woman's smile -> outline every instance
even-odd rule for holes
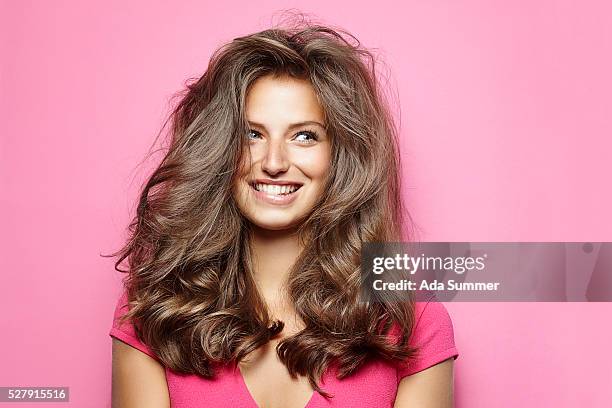
[[[259,200],[274,205],[287,205],[293,202],[297,198],[302,185],[293,183],[289,184],[269,184],[256,181],[250,184],[251,187],[254,191],[254,196]]]

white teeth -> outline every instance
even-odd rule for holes
[[[296,185],[279,185],[259,184],[255,185],[256,190],[265,192],[269,194],[280,195],[288,194],[292,193],[300,187]]]

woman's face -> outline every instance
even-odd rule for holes
[[[312,86],[308,81],[287,77],[275,78],[270,75],[256,79],[246,97],[246,115],[249,122],[250,130],[247,136],[251,159],[245,154],[233,193],[239,209],[248,220],[260,228],[271,230],[281,230],[295,227],[312,211],[315,204],[323,193],[323,186],[330,170],[331,144],[325,128],[325,117]]]

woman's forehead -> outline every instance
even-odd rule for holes
[[[278,77],[267,76],[258,79],[251,87],[246,97],[246,114],[248,120],[256,123],[265,124],[274,119],[287,123],[295,123],[307,121],[314,121],[324,124],[325,115],[317,97],[314,87],[306,80],[287,77]]]

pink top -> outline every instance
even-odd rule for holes
[[[443,303],[435,301],[415,302],[416,324],[409,343],[420,348],[420,353],[413,359],[402,365],[389,363],[382,360],[372,360],[363,365],[356,373],[340,381],[335,376],[336,366],[332,365],[322,377],[320,384],[322,388],[335,396],[328,400],[315,391],[304,408],[345,407],[393,407],[400,379],[423,370],[452,357],[456,360],[458,352],[455,346],[452,322]],[[251,395],[238,369],[230,364],[219,371],[215,380],[211,380],[195,375],[183,375],[166,368],[166,376],[171,404],[173,408],[209,407],[258,408],[257,404]],[[149,348],[137,339],[132,325],[126,322],[120,328],[114,320],[109,335],[130,345],[159,361]],[[114,315],[115,319],[126,312],[127,294],[125,291],[117,303]]]

